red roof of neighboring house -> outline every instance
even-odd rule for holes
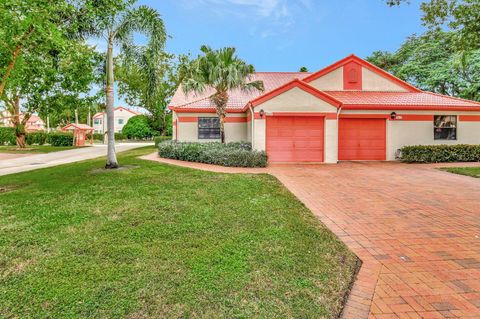
[[[359,91],[327,91],[328,94],[342,102],[343,108],[360,108],[364,109],[368,108],[373,109],[385,109],[385,106],[391,106],[396,108],[409,109],[409,108],[414,109],[433,107],[437,109],[442,108],[448,108],[452,107],[459,108],[463,107],[472,108],[480,108],[480,103],[453,97],[423,91],[419,92],[381,92]]]
[[[311,74],[306,72],[258,72],[250,78],[249,82],[260,80],[263,81],[264,85],[265,91],[254,90],[247,92],[240,90],[236,90],[229,92],[229,101],[227,106],[230,111],[235,110],[242,111],[248,102],[262,95],[290,82],[295,79],[301,79]],[[170,101],[170,107],[185,109],[199,109],[212,108],[214,111],[215,107],[209,97],[214,93],[214,89],[208,89],[201,94],[197,95],[191,93],[186,96],[180,87]]]
[[[129,112],[135,115],[139,115],[142,113],[123,107],[121,106],[114,109],[114,112],[118,110],[124,110]],[[106,112],[97,112],[93,117],[93,118],[97,118],[103,116],[103,114]]]

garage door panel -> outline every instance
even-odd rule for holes
[[[324,121],[323,117],[282,117],[267,117],[267,127],[266,131],[267,135],[267,152],[270,162],[322,162],[324,150]]]
[[[339,160],[386,160],[386,123],[385,119],[365,119],[340,119],[339,130]]]

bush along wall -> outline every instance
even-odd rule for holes
[[[470,145],[461,144],[457,145],[429,145],[407,146],[401,148],[401,152],[400,159],[405,162],[412,163],[429,163],[452,162],[476,162],[480,161],[480,145]]]
[[[154,137],[154,142],[156,147],[158,147],[159,144],[165,141],[170,141],[172,140],[172,136],[158,136]]]
[[[13,127],[0,127],[0,145],[16,145],[16,141],[15,130]]]
[[[250,143],[231,143],[227,144],[215,143],[181,143],[173,141],[162,142],[158,145],[160,157],[172,159],[218,165],[232,167],[267,167],[267,156],[265,152],[252,150]]]
[[[57,132],[55,133],[50,133],[48,136],[48,143],[52,145],[53,146],[72,146],[73,144],[73,134],[69,133],[65,133]]]
[[[30,133],[27,133],[26,136],[26,144],[29,145],[44,145],[47,141],[48,137],[48,133],[44,132],[34,132]]]

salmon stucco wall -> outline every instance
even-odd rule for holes
[[[375,73],[364,67],[362,69],[362,89],[365,91],[395,91],[406,92],[407,90],[401,86],[393,82],[386,78]]]
[[[337,108],[313,95],[304,91],[297,87],[295,87],[255,107],[255,112],[259,112],[262,108],[266,114],[276,112],[335,112],[336,114]]]
[[[337,163],[338,159],[338,123],[336,118],[328,119],[328,117],[325,121],[325,142],[324,149],[325,153],[324,160],[325,163]]]
[[[200,142],[204,143],[211,142],[218,142],[220,139],[198,139],[198,118],[203,117],[217,117],[216,113],[182,113],[174,115],[174,118],[177,118],[177,127],[176,132],[178,141],[185,142]],[[241,113],[227,114],[227,119],[225,125],[225,138],[226,142],[241,142],[248,141],[247,134],[247,122],[242,119],[246,119],[245,114]],[[229,118],[242,118],[241,122],[234,121],[228,122]]]
[[[317,89],[324,91],[339,91],[343,90],[344,86],[343,75],[343,67],[340,67],[308,83]]]

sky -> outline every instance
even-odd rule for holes
[[[352,53],[364,58],[377,50],[395,51],[409,35],[425,31],[421,23],[421,12],[419,8],[419,0],[411,0],[409,5],[405,4],[399,7],[388,7],[383,0],[139,0],[138,4],[143,4],[156,8],[163,17],[169,37],[166,50],[175,54],[191,53],[194,57],[198,54],[200,45],[205,44],[215,48],[230,46],[237,48],[238,55],[247,62],[254,65],[257,71],[296,71],[304,65],[311,71],[316,71]],[[117,97],[117,103],[125,104],[122,99]],[[145,39],[137,38],[141,43]]]

